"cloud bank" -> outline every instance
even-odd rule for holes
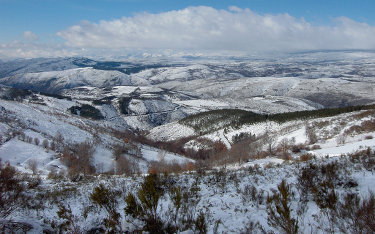
[[[199,6],[201,7],[189,7],[184,9],[155,14],[145,13],[110,21],[101,21],[97,23],[84,21],[56,34],[66,40],[66,45],[71,47],[92,48],[106,48],[110,49],[123,48],[146,49],[182,49],[207,50],[246,51],[250,52],[271,51],[288,51],[334,49],[375,49],[375,26],[359,22],[343,17],[335,19],[331,26],[316,26],[302,19],[296,18],[286,14],[273,15],[269,14],[264,15],[258,14],[248,9],[241,9],[233,6],[228,10],[219,10],[209,7]]]
[[[0,44],[0,59],[25,58],[48,57],[65,57],[76,56],[80,54],[79,49],[69,48],[63,45],[59,44],[38,43],[32,42],[26,42],[15,41],[8,43]]]

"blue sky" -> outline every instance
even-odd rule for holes
[[[363,23],[371,27],[375,26],[375,0],[303,0],[241,0],[229,1],[215,0],[209,1],[157,0],[48,0],[0,0],[0,44],[8,44],[15,41],[35,43],[47,43],[59,44],[74,48],[81,47],[99,48],[106,47],[99,43],[83,44],[82,40],[90,40],[94,37],[87,36],[78,38],[79,34],[91,35],[95,32],[104,41],[102,30],[106,31],[105,26],[96,27],[102,21],[110,23],[125,17],[130,20],[120,22],[125,29],[131,23],[142,21],[143,17],[133,18],[146,12],[160,17],[164,13],[186,9],[196,6],[207,6],[215,10],[225,10],[230,13],[229,6],[235,6],[242,10],[247,9],[256,14],[241,18],[237,17],[240,13],[234,13],[228,17],[234,20],[249,20],[267,15],[275,16],[272,20],[276,22],[287,18],[279,19],[275,17],[280,14],[287,14],[294,18],[294,22],[286,22],[282,27],[293,27],[294,23],[308,23],[308,27],[335,27],[342,24],[340,17],[344,17],[359,24]],[[129,47],[136,48],[166,48],[163,44],[154,44],[144,39],[144,44],[135,44]],[[212,17],[220,16],[220,12],[216,14],[210,11],[200,10],[193,10],[188,16],[194,18],[194,14],[200,17],[213,13]],[[189,48],[200,49],[210,43],[204,43],[199,40],[197,44],[202,46],[189,46]],[[74,25],[82,28],[76,34],[71,30]],[[262,36],[257,39],[274,35],[261,32]],[[227,49],[233,49],[225,45],[223,38],[220,45]],[[137,25],[141,30],[147,27],[145,23]],[[361,32],[364,36],[369,30],[364,28]],[[118,48],[127,46],[120,43],[114,47]],[[319,49],[317,45],[305,47],[308,49],[315,48]],[[204,22],[206,30],[209,23],[206,18]],[[171,48],[181,48],[181,45],[177,44]],[[196,35],[184,35],[189,38],[196,37]],[[131,39],[123,35],[118,35],[127,40]],[[225,26],[215,25],[216,28],[225,28]],[[349,23],[342,29],[347,31]],[[115,29],[121,31],[121,26]],[[222,34],[228,30],[216,33]],[[244,36],[240,32],[237,36]],[[95,30],[89,32],[94,26]],[[304,36],[297,35],[299,39]],[[82,21],[87,21],[83,26]],[[173,17],[179,17],[178,13]],[[107,43],[113,43],[109,39]],[[192,40],[191,44],[196,43]],[[133,44],[131,40],[129,44]],[[260,46],[256,48],[264,48]]]

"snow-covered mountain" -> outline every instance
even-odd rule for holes
[[[159,191],[156,208],[160,228],[167,231],[171,226],[182,232],[191,233],[198,230],[205,230],[209,233],[283,232],[283,226],[272,224],[271,211],[278,203],[277,196],[282,196],[281,184],[286,182],[288,193],[287,204],[290,216],[301,232],[339,232],[343,230],[354,232],[359,228],[371,228],[372,221],[361,215],[362,209],[373,213],[373,203],[375,159],[375,115],[374,106],[325,117],[312,117],[292,120],[279,123],[270,119],[249,124],[231,126],[236,117],[230,113],[243,113],[239,110],[225,111],[222,119],[214,110],[215,118],[207,119],[208,114],[194,115],[188,119],[163,125],[151,130],[147,137],[157,142],[153,147],[143,138],[133,139],[128,135],[127,116],[120,114],[118,107],[111,104],[94,105],[89,99],[58,96],[52,97],[32,92],[0,87],[0,158],[18,170],[11,182],[22,187],[18,200],[5,203],[8,213],[4,216],[5,209],[0,212],[2,228],[7,232],[18,230],[31,233],[68,231],[89,232],[111,230],[106,224],[110,213],[95,202],[93,194],[101,192],[102,202],[110,201],[112,209],[117,214],[116,231],[133,232],[144,228],[148,221],[131,213],[130,193],[138,198],[142,188],[155,188],[144,185],[149,177],[144,174],[156,168],[165,174],[159,177],[154,191]],[[88,141],[92,150],[91,162],[96,172],[85,176],[83,170],[75,173],[68,161],[77,149],[84,151]],[[184,137],[183,148],[192,151],[216,149],[227,150],[214,152],[202,163],[175,153],[168,152],[163,143],[170,141],[175,145]],[[137,97],[129,102],[136,102],[143,95],[151,95],[162,97],[162,89],[143,90],[128,86],[117,86],[107,92]],[[94,119],[84,115],[83,109],[73,114],[71,107],[89,105],[101,112],[102,118]],[[218,107],[223,104],[212,101],[200,102],[190,100],[197,108]],[[116,157],[126,157],[125,165],[131,165],[130,176],[113,174],[121,174],[120,160]],[[213,131],[201,132],[196,127],[202,122],[211,124]],[[143,113],[146,109],[133,107],[140,104],[128,104],[129,113]],[[191,172],[168,174],[168,170],[185,168]],[[88,94],[87,90],[95,93],[103,89],[87,88],[83,90],[70,90]],[[181,210],[176,209],[176,193],[181,195]],[[167,96],[184,98],[180,95],[163,92]],[[160,110],[158,103],[148,109]],[[176,218],[174,222],[169,216],[176,213]],[[119,145],[127,146],[124,148],[115,148]],[[190,218],[184,219],[186,211]],[[2,194],[17,194],[8,191]],[[0,169],[9,168],[3,164]]]
[[[82,111],[78,115],[72,113],[72,107],[89,106],[89,102],[81,100],[67,98],[47,96],[33,93],[18,93],[17,89],[0,88],[0,158],[4,161],[10,161],[12,165],[19,166],[19,169],[24,170],[30,160],[36,160],[40,161],[40,168],[46,173],[54,167],[65,168],[58,159],[59,153],[63,153],[63,148],[57,146],[49,147],[53,141],[56,146],[60,140],[62,145],[67,145],[82,144],[86,142],[92,143],[94,147],[93,160],[93,165],[103,171],[110,171],[114,164],[113,151],[113,147],[123,143],[124,135],[128,134],[129,127],[125,119],[121,116],[116,108],[110,105],[97,106],[97,109],[102,117],[98,120],[90,117],[90,115],[84,115]],[[136,157],[132,154],[127,155],[132,159],[136,160],[140,170],[146,172],[152,161],[158,161],[158,149],[140,144],[138,146],[142,156]],[[171,153],[167,153],[165,158],[171,161],[175,160],[182,163],[190,161],[181,156]],[[45,140],[48,146],[42,146]],[[38,139],[38,144],[34,143],[35,139]]]
[[[120,85],[139,87],[153,87],[185,94],[196,97],[196,100],[202,99],[225,103],[235,108],[271,113],[329,107],[364,104],[373,102],[375,68],[374,65],[375,57],[373,53],[343,52],[332,57],[331,53],[294,55],[280,59],[273,59],[213,61],[191,61],[183,63],[164,62],[163,64],[147,63],[147,61],[136,62],[98,61],[83,58],[79,58],[27,60],[3,62],[0,67],[0,84],[46,92],[59,93],[76,87],[89,86],[96,88],[110,88]]]
[[[34,73],[29,73],[21,74],[1,79],[1,83],[12,87],[23,88],[46,92],[53,93],[59,93],[61,90],[84,86],[101,87],[109,87],[117,85],[130,85],[131,83],[129,76],[117,71],[108,71],[98,70],[91,68],[75,68],[73,69],[58,71],[53,71]]]

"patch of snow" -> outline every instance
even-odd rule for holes
[[[186,137],[194,136],[196,134],[194,130],[194,129],[191,128],[187,126],[179,124],[178,122],[174,122],[166,124],[165,125],[153,128],[147,136],[150,139],[156,141],[171,141],[179,139]]]
[[[61,166],[60,160],[55,160],[56,158],[55,152],[51,151],[47,152],[43,147],[21,141],[17,139],[13,139],[3,144],[5,145],[0,146],[0,157],[3,162],[9,162],[13,166],[15,166],[18,170],[30,173],[31,172],[27,165],[30,160],[35,160],[38,166],[37,167],[40,172],[45,175],[51,170],[51,166],[54,165],[57,167]]]
[[[334,147],[325,147],[323,144],[322,149],[321,149],[310,151],[309,152],[320,157],[323,157],[328,155],[330,157],[343,155],[347,154],[354,153],[359,150],[363,150],[369,147],[374,149],[375,143],[375,139],[369,139],[367,140],[366,140],[355,142],[348,143]]]

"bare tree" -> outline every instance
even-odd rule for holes
[[[340,145],[345,144],[347,135],[344,133],[342,134],[340,134],[336,139],[337,145]]]
[[[49,147],[49,143],[47,139],[44,139],[42,143],[42,144],[45,149],[48,149]]]
[[[164,162],[165,161],[166,151],[163,149],[158,149],[157,156],[157,157],[160,162]]]
[[[50,149],[53,151],[55,151],[56,147],[56,144],[53,140],[50,144]]]
[[[0,219],[4,219],[15,209],[19,207],[19,202],[23,201],[23,193],[24,189],[23,185],[20,180],[17,172],[15,168],[8,163],[3,165],[0,158]]]
[[[130,175],[132,172],[132,166],[133,166],[131,162],[124,156],[120,156],[116,161],[116,174],[123,175],[121,174]]]
[[[270,155],[272,155],[274,151],[275,145],[275,138],[272,134],[274,133],[269,129],[268,123],[266,129],[266,130],[264,134],[264,142],[267,147],[267,150]]]
[[[291,157],[290,156],[289,150],[291,147],[290,141],[286,138],[283,138],[279,144],[278,147],[278,151],[282,153],[281,154],[282,159],[287,160]]]
[[[95,151],[95,149],[92,143],[86,141],[86,142],[78,144],[77,144],[73,147],[73,151],[75,155],[74,161],[72,165],[72,167],[73,171],[77,172],[81,172],[85,174],[95,173],[95,169],[92,163],[92,157]]]
[[[316,143],[318,139],[317,140],[317,136],[315,132],[315,129],[307,123],[306,123],[305,127],[306,135],[308,139],[310,144],[314,144]]]
[[[64,138],[60,132],[58,132],[55,137],[56,146],[56,150],[61,151],[63,149],[64,145]]]
[[[34,140],[35,145],[39,145],[40,141],[39,138],[35,137]]]
[[[38,164],[37,160],[33,159],[29,159],[31,160],[28,160],[27,164],[29,169],[32,171],[33,175],[36,175],[38,171]]]

